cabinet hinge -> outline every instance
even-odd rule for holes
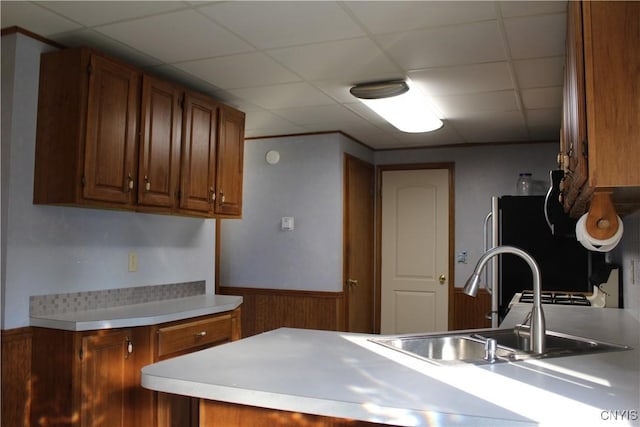
[[[87,73],[90,75],[92,72],[92,65],[90,62],[87,66]]]
[[[184,110],[184,107],[185,97],[183,94],[180,98],[179,103],[181,109]]]
[[[83,349],[80,349],[79,352],[79,360],[82,361],[83,359],[84,354]]]
[[[585,158],[588,158],[588,141],[586,138],[583,142],[582,147],[582,153]]]
[[[181,197],[181,193],[180,190],[177,190],[175,194],[177,200],[180,201]]]
[[[86,184],[86,177],[83,175],[82,174],[81,181],[81,185],[83,188]]]

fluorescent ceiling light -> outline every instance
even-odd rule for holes
[[[432,131],[441,128],[443,123],[430,106],[428,101],[416,87],[409,80],[405,81],[394,81],[363,84],[352,87],[350,92],[368,107],[399,130],[410,133],[419,133]]]

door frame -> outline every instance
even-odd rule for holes
[[[449,250],[448,257],[449,261],[448,274],[449,279],[448,284],[448,327],[451,331],[455,317],[453,300],[454,296],[455,281],[454,272],[455,218],[455,162],[439,162],[436,163],[398,164],[376,165],[376,175],[375,180],[376,184],[375,205],[375,234],[374,238],[375,256],[375,271],[374,278],[375,288],[374,329],[374,333],[380,333],[381,321],[381,273],[382,251],[381,233],[382,229],[382,174],[386,171],[416,170],[433,169],[443,169],[448,171],[449,199]]]
[[[342,256],[343,260],[342,273],[343,278],[342,285],[342,290],[344,297],[344,325],[345,331],[349,331],[349,309],[350,295],[349,288],[347,284],[348,276],[348,263],[347,248],[349,241],[348,201],[349,197],[348,162],[351,161],[360,163],[371,169],[373,189],[373,204],[372,209],[373,219],[373,227],[371,230],[372,246],[371,250],[372,262],[372,268],[371,299],[373,306],[371,307],[372,323],[370,326],[372,331],[376,332],[376,299],[378,298],[376,288],[376,266],[375,262],[376,252],[376,194],[376,168],[374,164],[345,152],[343,156],[343,236],[342,240],[343,252]]]

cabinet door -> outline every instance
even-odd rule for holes
[[[139,73],[133,69],[92,54],[90,65],[90,71],[86,126],[84,180],[83,197],[87,199],[131,205],[134,201],[133,185],[136,172],[136,155],[139,88]]]
[[[580,2],[568,2],[568,16],[566,45],[567,53],[565,71],[565,82],[563,108],[563,144],[569,159],[568,169],[565,184],[564,200],[566,208],[572,206],[586,181],[588,173],[587,169],[586,146],[586,109],[583,40],[582,7]]]
[[[217,134],[218,104],[214,101],[205,97],[186,92],[184,100],[182,135],[183,135],[182,154],[180,208],[186,210],[211,216],[213,212],[213,204],[215,197],[215,175]]]
[[[640,3],[636,1],[584,2],[583,9],[585,60],[585,73],[587,100],[587,126],[589,134],[589,185],[595,188],[622,187],[640,187]]]
[[[101,426],[120,427],[130,425],[133,408],[129,408],[135,398],[132,394],[135,386],[134,381],[133,360],[130,356],[129,347],[131,330],[117,330],[82,337],[81,392],[81,427]]]
[[[180,146],[180,129],[181,115],[180,100],[181,92],[175,86],[170,83],[145,75],[143,79],[141,119],[142,123],[140,149],[138,183],[138,204],[146,206],[163,207],[170,208],[174,207],[178,189]]]
[[[244,130],[245,114],[224,105],[221,109],[220,124],[220,135],[218,143],[217,176],[216,182],[218,192],[215,207],[215,214],[240,217],[242,210],[243,161],[244,147]]]

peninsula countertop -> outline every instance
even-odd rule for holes
[[[220,346],[150,365],[142,369],[142,385],[150,389],[218,401],[275,409],[404,426],[433,425],[589,425],[609,422],[616,415],[617,425],[638,425],[640,408],[640,322],[624,309],[592,309],[581,307],[545,306],[547,329],[630,346],[634,349],[606,353],[482,365],[463,364],[452,366],[437,366],[370,342],[371,335],[283,328]],[[523,319],[531,305],[516,304],[501,327],[512,327]]]
[[[57,314],[34,316],[30,316],[30,325],[34,326],[73,331],[83,331],[103,329],[131,327],[152,325],[233,310],[242,303],[242,297],[227,295],[203,294],[183,298],[163,300],[144,303],[125,305],[115,307]]]

